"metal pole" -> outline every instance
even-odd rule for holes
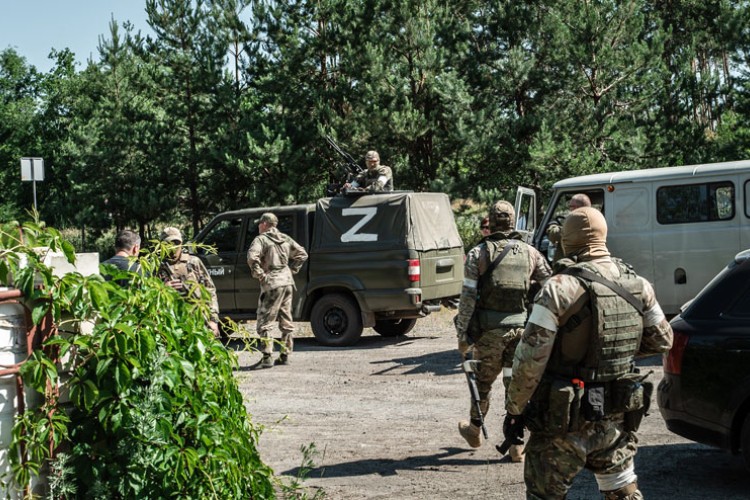
[[[30,159],[31,173],[33,188],[33,195],[34,211],[38,214],[37,205],[36,186],[36,182],[34,172],[34,159],[32,158]]]

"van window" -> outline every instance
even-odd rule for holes
[[[238,218],[235,219],[226,219],[217,223],[203,239],[202,244],[209,245],[216,247],[218,253],[227,252],[236,252],[242,219]],[[198,253],[203,253],[200,249]]]
[[[580,190],[561,193],[557,200],[556,204],[553,208],[553,215],[549,220],[550,222],[557,221],[559,224],[565,218],[570,211],[569,204],[574,195],[580,193],[586,194],[589,198],[593,207],[605,214],[604,199],[604,192],[601,188],[596,190]]]
[[[750,217],[750,181],[746,181],[744,187],[744,194],[745,206],[744,208],[746,217]]]
[[[660,187],[657,191],[657,219],[660,224],[671,224],[701,222],[733,219],[735,211],[734,188],[732,183],[728,181],[722,182]]]

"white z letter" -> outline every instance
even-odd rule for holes
[[[341,236],[341,242],[352,242],[377,241],[378,237],[377,233],[356,233],[361,228],[376,215],[377,209],[376,207],[366,207],[364,208],[350,208],[342,209],[342,216],[358,215],[363,216],[360,221],[356,223],[353,227]]]

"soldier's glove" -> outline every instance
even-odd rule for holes
[[[514,445],[520,445],[524,443],[524,426],[525,424],[523,415],[518,415],[506,414],[503,425],[503,432],[505,439]]]

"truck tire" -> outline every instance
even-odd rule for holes
[[[373,328],[377,333],[385,337],[391,337],[408,334],[414,327],[417,321],[414,317],[410,319],[394,319],[390,320],[386,319],[382,320],[376,320],[376,324]]]
[[[750,412],[745,418],[743,426],[741,432],[741,441],[740,445],[742,449],[742,453],[745,463],[746,469],[750,471]]]
[[[328,346],[347,346],[356,343],[362,334],[363,328],[360,310],[357,304],[352,298],[342,294],[329,294],[320,298],[313,307],[311,314],[311,326],[316,339],[322,344]]]

